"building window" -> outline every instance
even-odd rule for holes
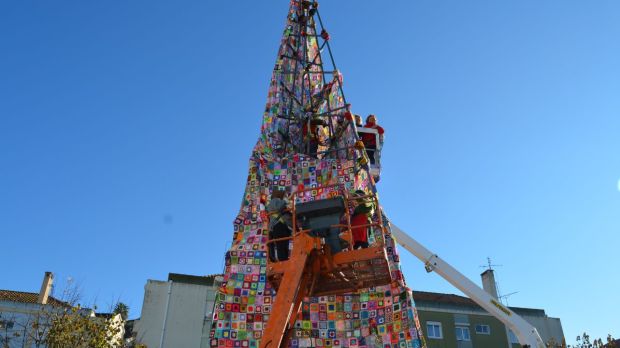
[[[0,321],[0,329],[12,329],[14,327],[14,323],[13,321],[1,320]]]
[[[439,322],[428,321],[427,324],[427,334],[428,338],[438,339],[442,339],[443,338],[442,331],[442,324]]]
[[[470,332],[468,327],[462,326],[456,326],[456,335],[457,341],[471,341]]]
[[[476,332],[476,334],[479,334],[490,335],[490,326],[485,324],[477,324],[475,328]]]
[[[509,339],[511,344],[519,344],[519,341],[516,336],[513,332],[513,331],[509,329]]]

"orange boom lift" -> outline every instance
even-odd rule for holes
[[[302,203],[293,203],[292,207],[293,235],[289,237],[270,240],[268,244],[290,239],[292,243],[290,258],[285,261],[269,261],[267,267],[267,278],[277,294],[260,346],[262,348],[286,347],[288,343],[296,315],[304,297],[332,295],[355,292],[359,289],[390,284],[392,279],[383,237],[378,239],[367,248],[352,250],[353,244],[349,208],[357,200],[373,200],[376,206],[374,223],[355,227],[380,229],[382,237],[385,231],[381,214],[376,195],[352,196],[340,190],[336,197]],[[321,238],[313,234],[314,230],[327,229],[339,229],[341,237],[348,241],[349,246],[337,253],[332,253],[328,245],[323,244]],[[293,202],[294,196],[308,190],[317,190],[313,188],[293,193]]]

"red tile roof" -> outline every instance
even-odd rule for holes
[[[23,303],[30,303],[34,304],[38,303],[39,294],[37,293],[24,292],[8,290],[0,290],[0,301],[7,301]],[[65,302],[59,300],[49,295],[48,304],[55,305],[64,306],[68,306],[69,304]]]

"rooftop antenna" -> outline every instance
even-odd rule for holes
[[[491,258],[489,257],[487,257],[487,265],[481,265],[478,267],[485,268],[488,270],[494,270],[493,267],[500,267],[504,265],[496,264],[492,264]]]
[[[508,305],[508,298],[513,295],[519,293],[519,291],[515,291],[517,292],[512,292],[507,294],[498,296],[503,304],[504,302],[507,307]]]
[[[491,258],[487,256],[487,265],[483,265],[479,266],[488,270],[494,271],[494,267],[501,267],[504,265],[497,264],[493,264]],[[508,298],[513,295],[518,293],[518,290],[517,292],[513,292],[506,294],[497,296],[500,301],[501,302],[507,306],[508,306]],[[502,293],[500,288],[499,283],[494,277],[495,282],[495,286],[497,290],[498,293]]]

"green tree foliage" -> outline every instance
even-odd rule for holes
[[[113,312],[115,314],[120,314],[123,320],[127,320],[129,312],[129,308],[126,304],[122,302],[118,302],[115,306]]]
[[[45,339],[46,345],[50,348],[117,348],[122,346],[122,336],[121,334],[122,322],[121,320],[114,321],[114,317],[110,318],[103,318],[95,317],[91,310],[83,310],[78,306],[55,312],[49,320],[50,326],[49,331]]]
[[[568,345],[567,348],[620,348],[616,344],[614,339],[611,334],[607,336],[606,341],[604,341],[600,338],[591,340],[589,335],[584,332],[582,336],[577,336],[575,345]]]

